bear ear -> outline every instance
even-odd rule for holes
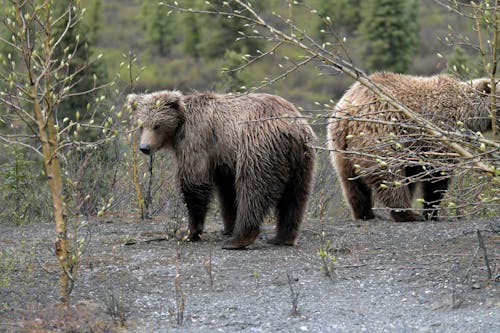
[[[180,108],[180,99],[176,98],[169,100],[167,104],[169,107],[175,110],[179,110]]]
[[[133,94],[128,94],[126,100],[127,100],[127,104],[132,110],[136,110],[140,97],[140,95],[131,93]]]
[[[471,83],[472,87],[479,91],[479,92],[489,94],[491,93],[491,88],[490,79],[486,78],[479,78],[481,79],[476,79],[471,81]]]
[[[160,96],[159,101],[159,103],[177,111],[181,110],[183,97],[182,93],[178,91],[174,90],[172,91],[167,91],[159,92],[158,95]]]

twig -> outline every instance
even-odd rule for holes
[[[286,272],[288,284],[290,289],[290,293],[292,305],[292,309],[291,314],[295,316],[299,314],[298,304],[298,300],[300,295],[300,292],[296,289],[294,285],[298,282],[299,278],[293,278],[291,274],[288,271],[287,274]]]
[[[481,234],[480,230],[477,230],[477,235],[479,243],[479,248],[482,250],[483,254],[483,258],[487,269],[488,275],[488,279],[491,279],[493,274],[492,273],[492,272],[489,261],[486,248],[484,242],[484,240]]]
[[[212,263],[213,253],[213,244],[211,244],[209,251],[209,255],[208,259],[205,259],[203,263],[203,265],[208,275],[209,279],[209,285],[212,290],[213,286],[213,281],[214,283],[213,274],[213,267]]]
[[[170,240],[169,239],[168,237],[155,237],[153,238],[145,239],[143,240],[129,239],[123,244],[126,245],[134,245],[138,243],[138,242],[147,243]]]

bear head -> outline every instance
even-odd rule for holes
[[[139,149],[144,153],[149,155],[163,148],[173,147],[177,130],[183,121],[184,108],[183,95],[178,91],[160,91],[147,94],[129,94],[127,97],[127,104],[134,114],[134,120],[138,123],[140,132],[140,138]]]
[[[492,92],[491,86],[491,82],[490,78],[477,78],[479,79],[474,79],[470,81],[470,85],[474,88],[479,92],[485,94],[491,94]],[[497,80],[495,83],[495,87],[494,92],[498,94],[500,93],[500,84]]]
[[[494,94],[497,98],[496,107],[498,107],[500,100],[500,82],[495,80],[495,87],[496,88],[492,89],[491,82],[490,78],[480,78],[471,80],[468,84],[479,94],[484,102],[483,106],[481,107],[480,114],[476,114],[476,117],[472,118],[467,122],[466,121],[466,126],[470,129],[483,132],[487,132],[492,130],[492,124],[490,111],[491,101],[490,95]],[[497,112],[497,124],[499,120],[500,122],[500,117]]]

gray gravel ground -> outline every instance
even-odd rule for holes
[[[221,223],[211,221],[202,241],[195,243],[177,242],[168,231],[172,227],[164,222],[127,222],[119,217],[89,221],[90,238],[85,250],[73,295],[74,302],[91,309],[91,313],[107,322],[111,322],[109,311],[114,304],[117,313],[126,315],[125,327],[117,330],[121,332],[456,332],[500,332],[500,291],[498,278],[500,263],[500,220],[407,223],[399,224],[383,220],[364,222],[308,220],[305,224],[298,244],[293,247],[274,247],[260,240],[245,251],[222,251]],[[0,276],[8,276],[10,282],[0,288],[0,332],[28,332],[31,321],[41,318],[38,325],[47,327],[39,332],[63,332],[62,328],[52,327],[41,313],[57,301],[57,266],[50,252],[53,226],[46,224],[33,224],[22,228],[0,226],[0,241],[1,247]],[[478,249],[477,229],[481,231],[493,276],[489,279],[482,249]],[[326,249],[327,256],[324,264],[319,253],[320,248]],[[265,225],[264,233],[272,233],[273,225]],[[12,258],[15,267],[5,265],[6,258]],[[325,266],[333,270],[330,278],[325,275]],[[177,324],[177,316],[183,313],[183,324]],[[293,313],[293,299],[296,303],[297,313]]]

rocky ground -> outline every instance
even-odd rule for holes
[[[260,240],[246,250],[236,251],[222,250],[221,222],[209,222],[203,240],[196,243],[177,242],[172,235],[172,223],[109,217],[90,221],[80,231],[80,236],[86,239],[77,281],[72,294],[73,307],[66,311],[58,307],[57,265],[50,250],[53,242],[53,226],[48,224],[32,224],[24,227],[0,226],[0,332],[333,332],[500,332],[500,220],[407,223],[399,224],[384,220],[365,222],[307,220],[298,243],[295,247],[274,247]],[[272,233],[273,224],[265,225],[264,233]]]

